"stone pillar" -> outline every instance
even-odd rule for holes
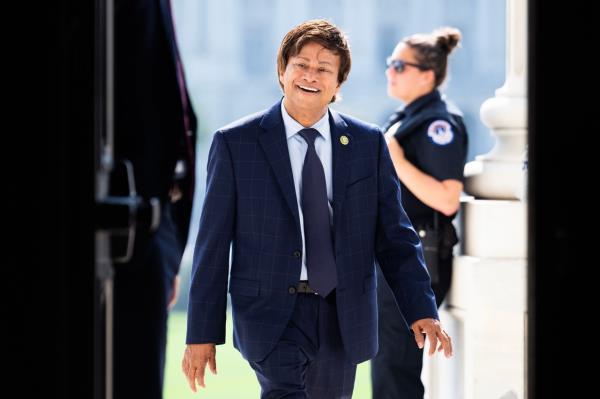
[[[491,131],[496,138],[495,146],[489,153],[477,156],[475,160],[467,164],[465,168],[466,183],[465,188],[466,192],[478,198],[505,199],[517,199],[522,183],[522,159],[525,148],[527,132],[526,61],[527,57],[526,16],[527,0],[507,0],[507,50],[506,79],[504,85],[496,90],[495,97],[486,100],[481,106],[480,115],[483,122]]]
[[[523,186],[525,182],[523,164],[527,131],[526,110],[527,106],[526,87],[527,0],[507,0],[507,57],[506,80],[503,86],[497,90],[494,97],[487,100],[481,105],[481,118],[497,139],[495,146],[488,154],[478,156],[465,167],[465,190],[470,196],[463,199],[460,212],[461,255],[455,257],[453,283],[446,307],[441,310],[440,316],[454,340],[456,359],[435,359],[427,361],[426,380],[428,399],[518,399],[525,398],[526,288],[527,247],[526,206]]]

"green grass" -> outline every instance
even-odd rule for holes
[[[217,363],[218,375],[214,375],[208,371],[205,379],[207,387],[199,390],[196,394],[192,392],[181,370],[181,360],[185,345],[186,313],[181,311],[175,311],[170,314],[166,362],[164,399],[189,399],[196,398],[219,399],[256,399],[260,397],[260,388],[253,371],[237,350],[232,346],[232,337],[231,314],[227,318],[227,344],[217,346]],[[371,387],[369,375],[369,362],[365,362],[358,365],[353,398],[358,399],[371,399]]]

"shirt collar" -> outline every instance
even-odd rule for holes
[[[430,103],[436,101],[440,101],[441,97],[440,92],[436,89],[429,93],[422,96],[416,99],[405,107],[404,110],[406,116],[413,114]]]
[[[287,140],[288,139],[294,136],[301,130],[306,128],[299,123],[290,116],[284,106],[283,101],[281,101],[281,111],[286,133]],[[329,111],[327,111],[322,118],[310,127],[317,130],[326,141],[330,140],[331,133],[330,132],[329,115]]]

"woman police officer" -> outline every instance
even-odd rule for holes
[[[459,30],[452,28],[440,28],[429,34],[415,34],[400,41],[387,61],[388,95],[403,102],[404,107],[395,112],[383,128],[395,169],[402,186],[402,204],[414,226],[422,238],[427,267],[430,273],[438,307],[443,301],[450,286],[452,270],[452,248],[458,241],[452,222],[459,208],[459,198],[463,188],[463,172],[467,151],[467,133],[460,112],[444,101],[438,89],[446,77],[448,56],[459,43],[461,36]],[[378,291],[379,311],[379,353],[372,361],[371,370],[373,397],[378,399],[395,398],[423,398],[424,388],[420,377],[422,366],[422,350],[417,347],[413,335],[402,318],[388,286],[379,273]]]

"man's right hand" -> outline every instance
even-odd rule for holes
[[[196,381],[200,387],[206,387],[204,379],[206,364],[208,363],[210,369],[213,374],[217,375],[216,360],[216,351],[215,344],[207,343],[209,344],[195,344],[187,345],[184,354],[182,362],[182,369],[193,392],[197,392],[196,385]]]

